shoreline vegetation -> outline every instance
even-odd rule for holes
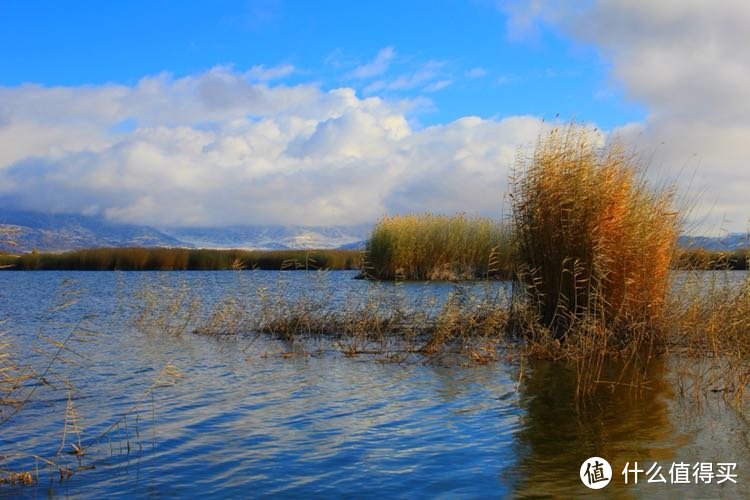
[[[0,268],[8,270],[81,270],[132,271],[155,270],[173,271],[192,270],[226,270],[249,269],[272,270],[357,270],[361,268],[361,252],[357,250],[323,249],[319,250],[266,250],[198,249],[146,247],[99,248],[76,250],[58,253],[48,252],[31,252],[18,255],[0,255]]]
[[[475,280],[512,280],[513,261],[505,242],[484,255],[478,254],[475,266],[461,263],[454,267],[445,259],[438,265],[430,264],[414,273],[408,273],[392,259],[387,264],[373,256],[376,250],[388,256],[388,249],[368,247],[367,251],[343,249],[270,250],[205,249],[146,247],[106,247],[57,252],[0,253],[0,271],[62,270],[113,271],[161,271],[258,269],[263,270],[355,270],[362,271],[362,277],[379,280],[427,281],[434,280],[468,281]],[[722,250],[709,250],[701,248],[678,248],[669,269],[683,271],[745,271],[749,270],[750,249]],[[423,261],[428,256],[418,254],[408,255],[416,262]],[[418,220],[428,215],[413,215],[407,218]],[[429,215],[429,217],[445,218],[449,217]]]

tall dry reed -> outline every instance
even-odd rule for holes
[[[673,206],[673,191],[669,189],[652,189],[643,178],[644,171],[637,157],[616,140],[599,147],[596,134],[586,127],[571,124],[554,130],[540,139],[532,158],[521,160],[512,184],[512,218],[517,244],[517,273],[524,298],[533,303],[541,322],[558,339],[565,337],[578,325],[616,333],[619,340],[630,341],[634,332],[642,333],[650,330],[662,313],[669,284],[669,271],[676,247],[681,220]]]

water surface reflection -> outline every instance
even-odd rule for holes
[[[51,487],[52,494],[79,496],[286,496],[327,497],[332,495],[433,497],[582,496],[589,493],[578,478],[578,467],[590,455],[602,456],[612,462],[615,479],[601,494],[617,496],[748,497],[748,425],[743,415],[725,404],[717,394],[702,400],[701,407],[673,391],[675,367],[661,360],[648,366],[643,388],[603,384],[590,400],[575,400],[576,370],[551,363],[536,363],[521,370],[516,364],[501,362],[476,367],[438,366],[414,362],[395,364],[364,356],[350,358],[330,352],[286,358],[280,354],[287,349],[269,338],[219,339],[190,335],[175,337],[140,332],[125,321],[133,305],[126,300],[143,284],[184,281],[210,305],[228,294],[240,294],[287,279],[291,290],[318,289],[321,277],[248,273],[242,280],[234,273],[0,273],[0,317],[11,317],[9,337],[30,359],[42,335],[55,336],[81,317],[100,334],[75,344],[79,366],[63,364],[49,386],[42,387],[21,415],[2,426],[1,451],[24,450],[52,456],[60,446],[67,396],[61,378],[75,383],[74,399],[84,442],[92,439],[126,416],[107,437],[91,448],[83,460],[97,468],[78,473],[61,484],[55,477],[32,488],[14,489],[2,485],[0,494],[42,495]],[[702,461],[738,462],[739,485],[675,486],[640,485],[624,487],[620,473],[626,462]],[[158,373],[168,363],[180,368],[185,378],[142,399]],[[348,290],[360,293],[371,284],[332,273],[327,283],[343,301]],[[50,319],[49,309],[70,286],[77,291],[78,302]],[[412,284],[392,289],[417,300],[430,286]],[[611,365],[604,377],[616,381],[621,369]],[[450,289],[439,283],[434,293],[443,297]]]

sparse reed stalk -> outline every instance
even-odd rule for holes
[[[12,421],[23,424],[26,407],[35,401],[39,393],[65,391],[65,398],[51,398],[52,403],[64,401],[64,408],[51,406],[50,410],[61,410],[63,425],[59,448],[53,456],[42,456],[31,451],[0,449],[0,492],[4,485],[32,485],[40,481],[40,474],[46,470],[62,482],[78,472],[95,467],[82,461],[87,451],[117,429],[125,429],[126,435],[128,431],[127,416],[134,414],[136,419],[134,430],[138,436],[138,406],[149,399],[157,389],[175,384],[183,376],[174,365],[168,365],[159,372],[153,383],[139,400],[106,430],[95,438],[84,443],[76,401],[76,385],[67,377],[87,370],[86,357],[74,350],[73,343],[90,341],[99,334],[88,326],[88,322],[82,319],[69,326],[62,336],[43,333],[54,321],[56,315],[76,304],[80,292],[73,283],[64,282],[55,303],[48,311],[49,315],[41,326],[37,338],[39,345],[29,339],[25,352],[6,340],[5,319],[0,320],[0,431]],[[169,312],[175,317],[182,317],[181,312],[194,310],[194,304],[184,300],[184,293],[169,303]],[[162,323],[163,329],[173,335],[179,335],[181,323]],[[41,356],[37,361],[29,361],[26,352],[34,350]],[[71,373],[63,366],[73,367]]]
[[[444,301],[432,296],[423,297],[416,303],[402,293],[400,286],[393,287],[367,286],[360,295],[356,293],[334,300],[326,272],[320,271],[310,275],[310,288],[289,290],[283,280],[271,288],[259,287],[253,292],[244,294],[238,303],[231,295],[218,301],[204,321],[191,321],[194,333],[225,338],[254,338],[260,334],[282,342],[286,349],[285,357],[307,352],[307,347],[321,340],[321,346],[351,356],[362,354],[381,355],[390,360],[402,361],[413,355],[430,362],[438,362],[447,355],[464,355],[476,362],[485,362],[495,359],[496,349],[505,337],[507,317],[507,296],[488,285],[485,294],[472,294],[458,284]],[[191,316],[187,309],[181,309],[181,316]],[[152,310],[152,305],[144,303],[144,307]],[[162,291],[159,296],[173,295]],[[157,325],[156,330],[168,331]],[[145,298],[152,293],[140,293]]]
[[[517,275],[522,297],[536,311],[540,324],[559,340],[575,336],[584,344],[597,339],[598,350],[630,343],[638,337],[651,334],[661,317],[669,284],[670,263],[674,255],[681,220],[673,206],[672,189],[653,190],[646,184],[639,159],[616,140],[599,147],[594,131],[581,126],[571,124],[554,130],[540,139],[532,158],[522,160],[512,183],[512,216],[517,245]]]
[[[425,280],[470,279],[498,277],[510,268],[509,238],[500,222],[485,217],[468,217],[464,214],[449,216],[425,213],[400,216],[384,217],[377,224],[368,240],[366,248],[365,269],[369,277],[387,280]]]
[[[681,394],[690,393],[694,395],[718,393],[733,403],[740,404],[750,379],[750,292],[750,277],[725,270],[720,272],[684,271],[678,275],[678,281],[670,297],[668,313],[671,338],[668,346],[679,377],[678,383]]]

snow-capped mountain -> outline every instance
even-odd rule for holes
[[[372,225],[344,226],[241,226],[194,228],[155,228],[148,226],[113,223],[101,217],[70,214],[46,214],[8,209],[0,209],[0,251],[24,252],[33,250],[46,251],[60,251],[84,248],[138,246],[261,249],[348,248],[362,248]]]
[[[324,248],[337,248],[363,245],[373,226],[368,224],[351,226],[262,226],[258,225],[196,228],[171,228],[162,230],[166,234],[196,247],[215,248],[285,249]]]
[[[75,249],[96,247],[149,246],[185,246],[182,242],[148,226],[112,223],[100,217],[66,214],[47,214],[25,211],[0,209],[0,232],[0,250],[23,252],[34,250],[47,251],[61,251]]]

